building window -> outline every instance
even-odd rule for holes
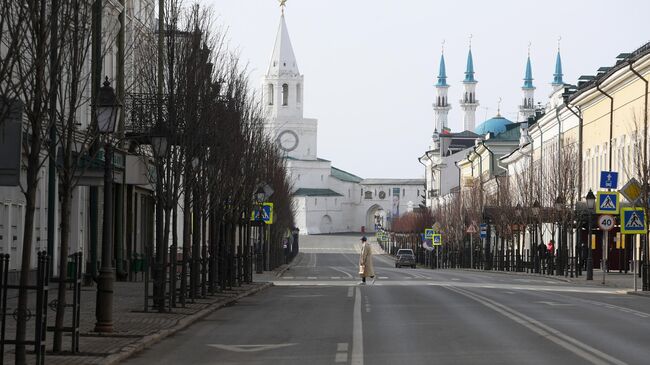
[[[282,87],[282,104],[283,106],[287,106],[288,104],[289,92],[289,88],[287,84],[283,84]]]
[[[314,204],[317,205],[317,198],[314,198]]]
[[[324,179],[324,175],[321,175],[321,181],[325,180]]]
[[[366,191],[364,195],[364,199],[372,199],[373,194],[372,191]]]
[[[274,89],[273,84],[268,84],[267,87],[267,93],[268,105],[273,105],[274,103]]]

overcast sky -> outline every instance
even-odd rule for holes
[[[478,99],[477,124],[495,115],[499,97],[503,98],[501,112],[507,118],[516,121],[528,46],[531,41],[531,58],[537,100],[545,103],[550,93],[558,38],[562,36],[561,47],[565,82],[575,84],[580,75],[594,74],[600,66],[612,66],[618,54],[632,51],[648,41],[647,17],[650,12],[650,0],[561,0],[530,1],[482,0],[288,0],[285,16],[300,71],[304,76],[304,117],[318,119],[318,154],[340,168],[365,178],[411,178],[424,176],[423,166],[416,160],[428,147],[433,129],[434,84],[438,71],[442,40],[445,40],[445,56],[451,105],[449,124],[455,133],[462,127],[462,114],[458,105],[461,94],[470,33],[476,74]],[[252,86],[258,88],[268,65],[280,17],[278,0],[202,0],[214,9],[220,23],[228,28],[230,42],[249,66]]]

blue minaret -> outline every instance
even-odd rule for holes
[[[464,82],[477,82],[474,78],[474,71],[473,58],[471,49],[471,45],[468,53],[466,69]]]
[[[446,81],[447,79],[445,62],[444,57],[444,53],[441,54],[439,69],[438,81],[436,85],[437,86],[448,86]]]
[[[444,57],[444,49],[443,49],[440,60],[439,71],[437,78],[437,83],[435,84],[436,92],[436,100],[433,104],[435,123],[435,132],[442,133],[446,133],[448,130],[448,113],[451,108],[448,102],[448,88],[445,62]]]
[[[555,68],[554,77],[552,84],[553,88],[563,87],[564,84],[563,79],[562,64],[560,52],[559,47],[557,52]]]
[[[522,88],[522,102],[519,107],[520,117],[521,122],[527,122],[528,118],[535,115],[535,106],[534,93],[535,87],[533,84],[533,79],[531,62],[530,55],[530,45],[529,47],[528,54],[525,71],[524,82]]]
[[[527,61],[525,75],[523,88],[530,89],[534,89],[533,83],[532,70],[530,58],[530,54],[527,59]]]
[[[465,74],[465,79],[463,80],[464,92],[463,98],[460,101],[460,106],[464,113],[464,130],[474,131],[476,120],[475,113],[479,104],[475,94],[477,82],[474,77],[474,69],[473,58],[471,48],[471,35],[470,37],[470,41]]]

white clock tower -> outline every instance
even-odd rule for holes
[[[317,160],[317,120],[303,118],[303,104],[304,76],[300,74],[287,28],[283,9],[269,66],[266,74],[263,78],[263,100],[265,107],[267,132],[278,144],[288,157],[298,160]]]

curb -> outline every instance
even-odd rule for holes
[[[111,365],[118,364],[130,357],[150,347],[164,339],[188,327],[202,318],[217,310],[237,301],[242,298],[255,294],[272,286],[272,283],[262,283],[261,285],[222,302],[218,302],[211,306],[179,320],[177,324],[171,328],[161,330],[156,333],[146,336],[124,347],[118,352],[110,355],[103,360],[100,364],[105,365]]]
[[[471,272],[488,273],[492,273],[513,276],[523,276],[541,278],[550,279],[554,280],[568,283],[572,283],[572,280],[561,277],[550,276],[544,275],[521,272],[496,271],[491,270],[471,269],[464,268],[462,269],[453,269],[455,270],[459,270]]]

